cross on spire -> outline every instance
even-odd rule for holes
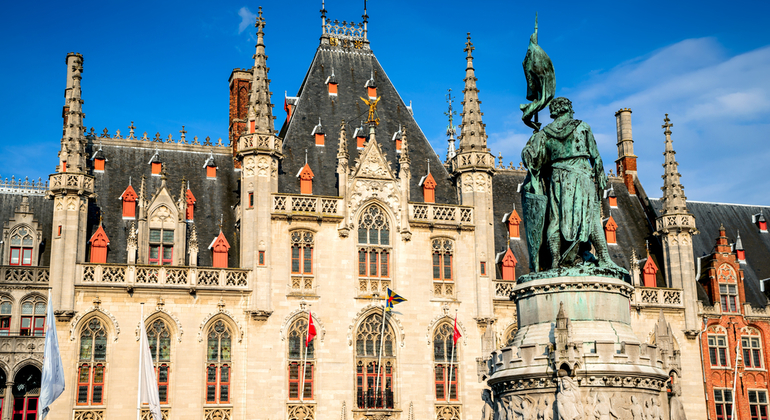
[[[668,115],[666,112],[664,120],[664,124],[661,127],[665,129],[664,134],[669,135],[672,133],[670,129],[673,125],[674,124],[670,123],[670,118],[669,120]]]
[[[258,28],[258,32],[262,32],[262,31],[265,26],[265,20],[262,16],[262,8],[260,5],[258,13],[258,17],[256,19],[255,27]]]
[[[473,50],[475,50],[475,48],[472,43],[471,40],[471,36],[469,31],[467,34],[467,38],[466,47],[463,51],[467,52],[469,57],[470,57]]]

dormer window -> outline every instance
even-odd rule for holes
[[[103,173],[105,168],[105,163],[106,159],[100,143],[99,148],[92,156],[94,167],[94,172]]]
[[[151,265],[171,265],[173,262],[174,236],[174,230],[154,229],[150,229],[149,234],[149,256],[148,260]]]
[[[735,244],[735,249],[737,258],[740,264],[741,263],[746,263],[745,252],[740,235],[740,233],[738,233]]]
[[[644,287],[656,287],[657,285],[656,274],[658,270],[657,266],[650,256],[649,251],[643,268],[643,283]]]
[[[611,214],[610,217],[604,220],[604,229],[607,245],[617,245],[617,241],[616,232],[618,226]]]
[[[730,264],[724,263],[717,268],[717,278],[719,290],[719,300],[721,304],[723,312],[734,313],[739,313],[738,298],[737,273],[733,267]]]
[[[291,97],[285,96],[284,109],[287,114],[286,121],[287,122],[289,121],[293,113],[293,111],[296,106],[298,99],[297,97]]]
[[[300,179],[300,190],[302,194],[312,195],[312,180],[314,175],[307,162],[303,167],[298,173],[296,177]]]
[[[312,131],[311,135],[314,136],[316,146],[324,146],[325,142],[325,136],[320,117],[319,116],[319,121],[317,127],[316,125]]]
[[[204,168],[206,169],[206,173],[207,179],[216,179],[217,166],[214,160],[213,153],[210,153],[210,154],[205,163],[204,164]]]
[[[617,197],[614,191],[614,190],[613,186],[606,192],[608,203],[611,209],[612,208],[617,208],[618,206],[617,201]]]
[[[521,219],[514,207],[510,213],[505,214],[502,221],[508,225],[509,239],[520,239],[520,229]]]
[[[338,92],[338,83],[336,77],[334,73],[334,69],[332,67],[332,75],[328,77],[327,78],[325,82],[326,86],[327,84],[328,94],[331,96],[336,97]]]
[[[213,253],[213,267],[218,268],[228,268],[228,253],[230,246],[224,235],[221,229],[219,235],[212,242],[209,247]]]
[[[358,149],[363,149],[366,141],[366,133],[364,128],[362,124],[360,127],[355,129],[354,136],[356,138],[357,146]]]
[[[759,229],[761,233],[767,233],[767,223],[765,218],[764,217],[763,213],[759,213],[759,214],[752,215],[752,223],[756,224]]]
[[[122,215],[123,219],[131,219],[135,218],[136,201],[138,196],[130,184],[120,197],[123,203],[122,210]]]
[[[402,130],[400,124],[399,126],[399,130],[393,134],[392,139],[395,143],[396,149],[398,153],[400,153],[402,148]]]
[[[497,262],[499,265],[502,280],[509,281],[515,281],[515,268],[517,261],[513,252],[509,247],[505,252],[501,252],[497,257]]]
[[[188,222],[194,220],[194,208],[196,201],[196,199],[189,187],[189,185],[185,195],[186,205],[186,219]]]
[[[96,232],[94,233],[89,241],[91,243],[90,250],[90,263],[106,263],[109,240],[101,224],[100,224]]]
[[[372,99],[376,99],[377,97],[377,89],[374,78],[373,69],[369,80],[365,83],[365,87],[367,88],[367,93],[369,98]]]
[[[151,165],[151,172],[152,176],[160,176],[162,168],[162,164],[160,159],[158,150],[156,149],[154,154],[151,158],[148,163],[149,164]]]
[[[435,188],[437,184],[434,179],[431,173],[429,173],[421,179],[419,185],[423,188],[424,200],[425,203],[435,203]]]

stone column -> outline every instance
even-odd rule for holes
[[[11,381],[5,383],[6,388],[5,391],[5,395],[3,401],[3,407],[1,415],[2,420],[11,420],[13,403],[13,399],[12,390],[14,383]]]

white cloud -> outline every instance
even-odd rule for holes
[[[238,12],[238,14],[242,19],[240,23],[239,22],[238,33],[240,34],[255,22],[257,15],[251,12],[248,8],[244,6]]]
[[[575,87],[562,89],[558,95],[569,97],[573,102],[577,118],[585,120],[592,126],[606,167],[612,167],[617,155],[614,112],[621,108],[632,108],[633,134],[641,181],[650,197],[660,196],[664,134],[661,125],[666,112],[674,124],[672,136],[688,198],[696,200],[770,205],[770,195],[761,193],[770,189],[770,182],[758,175],[770,171],[770,150],[766,147],[770,124],[770,45],[730,57],[714,37],[685,40],[621,64],[607,71],[594,74],[585,82]],[[511,151],[503,154],[519,153],[523,144],[517,136],[529,136],[521,130],[490,134],[491,143]]]

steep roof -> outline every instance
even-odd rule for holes
[[[319,45],[306,76],[299,90],[297,105],[289,122],[284,124],[279,135],[284,138],[283,157],[279,173],[278,190],[282,193],[300,193],[300,185],[295,176],[304,165],[305,149],[308,149],[308,162],[315,175],[313,186],[313,194],[334,196],[338,195],[337,156],[341,120],[346,122],[348,136],[367,118],[368,107],[360,98],[367,97],[366,85],[373,73],[377,89],[377,95],[382,98],[377,105],[379,124],[376,128],[377,140],[394,171],[398,173],[398,154],[393,134],[399,131],[399,125],[406,127],[409,137],[409,152],[411,159],[410,197],[412,201],[423,201],[422,189],[419,185],[420,178],[426,174],[429,160],[432,173],[438,185],[435,191],[437,203],[458,204],[456,191],[445,168],[373,53],[367,49],[345,48],[341,46]],[[316,146],[312,133],[320,117],[326,136],[324,146]],[[333,71],[338,82],[338,94],[330,97],[325,82]],[[350,168],[354,167],[355,158],[359,155],[355,141],[348,141],[348,151],[351,157]]]
[[[39,266],[50,266],[50,256],[52,228],[53,204],[53,200],[48,200],[39,192],[32,192],[28,194],[29,206],[42,231],[43,240],[40,246],[40,253],[38,263]],[[23,199],[24,193],[16,193],[0,192],[0,221],[6,222],[14,218],[16,211]],[[3,256],[4,260],[8,256]]]
[[[179,199],[183,177],[187,182],[196,199],[194,221],[198,234],[205,241],[218,235],[220,215],[223,215],[223,231],[228,240],[235,241],[235,207],[238,203],[237,184],[239,173],[234,170],[229,148],[170,144],[123,139],[119,141],[107,140],[102,144],[102,151],[108,160],[104,173],[95,174],[96,203],[90,205],[87,226],[87,238],[91,237],[99,226],[99,209],[102,213],[104,229],[110,241],[107,263],[126,263],[126,248],[130,220],[123,220],[121,203],[119,199],[129,184],[129,176],[138,195],[142,175],[146,176],[146,199],[151,199],[161,186],[160,176],[151,176],[151,167],[148,163],[158,150],[158,159],[164,166],[167,176],[167,188],[175,200]],[[208,179],[203,166],[213,151],[219,170],[215,179]],[[212,255],[201,243],[197,265],[212,266]],[[240,264],[237,246],[229,253],[229,267],[236,267]],[[98,148],[99,144],[89,143],[88,149]]]
[[[747,301],[755,306],[764,307],[767,303],[767,299],[760,289],[760,280],[770,278],[770,233],[762,233],[753,221],[752,216],[764,213],[770,214],[770,207],[691,201],[687,201],[687,206],[696,219],[696,225],[701,234],[693,236],[693,248],[695,259],[713,253],[716,239],[719,235],[719,226],[724,223],[727,236],[731,241],[735,241],[739,230],[743,247],[746,253],[746,262],[741,264],[744,274],[744,288]],[[651,203],[658,213],[662,205],[661,200],[651,199]]]

